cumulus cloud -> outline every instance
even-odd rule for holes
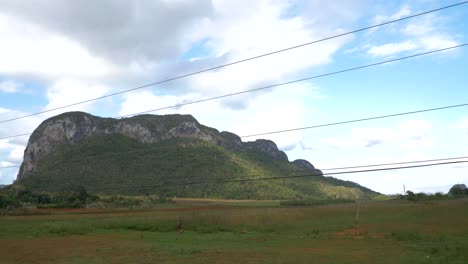
[[[380,30],[382,34],[376,35],[381,39],[384,33],[394,37],[398,40],[396,41],[380,44],[368,44],[367,49],[367,54],[374,56],[392,56],[406,52],[413,51],[422,52],[454,46],[459,44],[455,35],[450,33],[444,26],[444,20],[439,15],[431,14],[419,18],[412,20],[407,20],[403,26],[397,29],[392,27],[388,28],[384,28]],[[408,5],[404,5],[398,12],[389,16],[381,15],[375,18],[376,24],[385,21],[397,19],[412,14],[411,9]]]
[[[186,0],[174,1],[159,0],[151,1],[55,1],[39,0],[33,2],[7,0],[0,3],[0,73],[4,81],[0,86],[0,92],[19,92],[28,83],[21,78],[27,78],[45,88],[42,96],[47,102],[34,108],[46,110],[210,67],[326,37],[354,28],[364,9],[370,6],[366,0],[332,1],[281,1],[277,0],[243,1],[190,1]],[[225,68],[123,95],[4,124],[0,128],[0,137],[30,132],[45,118],[63,111],[76,110],[88,111],[99,115],[105,112],[112,116],[125,115],[224,94],[256,88],[316,74],[322,67],[332,63],[340,49],[353,40],[354,36],[348,36]],[[193,115],[203,124],[236,133],[240,136],[309,125],[316,115],[313,102],[324,98],[317,86],[309,82],[304,82],[218,100],[163,110],[154,114],[180,113]],[[312,137],[305,141],[305,131],[244,138],[250,140],[265,138],[274,140],[281,149],[290,152],[301,150],[299,158],[307,158],[304,153],[315,153],[311,160],[319,160],[324,165],[336,165],[336,149],[326,154],[327,147],[340,147],[341,159],[352,165],[365,161],[387,162],[401,157],[386,153],[388,149],[404,150],[406,158],[425,158],[425,151],[434,148],[431,123],[416,120],[395,126],[357,128],[334,136],[326,134],[324,142]],[[373,31],[361,50],[372,56],[393,56],[397,54],[435,49],[458,44],[457,37],[444,28],[444,21],[435,15]],[[27,143],[27,137],[0,140],[0,164],[20,163],[21,151]],[[412,14],[413,6],[403,5],[399,10],[374,17],[375,23],[396,19]],[[29,113],[0,108],[0,121]],[[2,181],[14,180],[16,170],[3,170]],[[362,179],[363,185],[376,186],[376,180],[367,179]],[[363,150],[360,155],[355,153],[357,149]]]
[[[50,86],[47,90],[47,98],[49,102],[45,109],[52,109],[58,107],[75,103],[102,96],[106,94],[111,89],[104,85],[88,83],[84,81],[77,80],[71,79],[59,79]],[[84,111],[89,111],[96,102],[95,101],[89,103],[78,105],[67,109],[67,111],[79,110]],[[98,104],[102,104],[101,100]]]
[[[330,137],[324,139],[325,144],[335,148],[368,148],[377,146],[383,144],[395,144],[399,145],[403,148],[411,148],[432,147],[433,145],[432,141],[429,136],[432,126],[430,122],[422,120],[412,120],[401,123],[396,127],[387,127],[383,128],[379,127],[375,128],[353,128],[348,136],[336,137]]]
[[[330,13],[342,14],[333,19],[336,27],[332,29],[320,27],[331,20],[314,8],[308,11],[285,16],[293,4],[279,1],[259,1],[254,3],[227,1],[204,1],[195,3],[191,1],[155,1],[151,2],[127,1],[123,2],[105,1],[94,3],[83,1],[74,2],[60,1],[56,2],[40,1],[33,4],[17,1],[3,1],[0,5],[0,33],[5,37],[0,50],[0,73],[11,75],[32,75],[40,79],[46,79],[47,98],[49,102],[45,109],[65,105],[69,98],[89,99],[106,91],[127,89],[142,84],[204,68],[317,39],[334,31],[340,31],[339,22],[352,20],[358,17],[350,11],[359,1],[350,1],[345,12],[336,5],[329,6],[313,2],[314,7],[328,8]],[[274,83],[301,73],[307,69],[332,62],[332,55],[350,39],[342,38],[322,44],[239,65],[168,84],[157,88],[168,93],[193,92],[205,95],[243,90]],[[198,46],[210,51],[211,58],[173,62],[183,57],[185,53]],[[240,109],[246,107],[246,102],[234,100],[224,100],[225,106]],[[73,80],[74,84],[64,86],[64,80]],[[103,15],[103,11],[110,12],[111,16]]]
[[[344,30],[340,27],[345,22],[354,21],[358,16],[354,10],[360,0],[349,1],[344,9],[335,4],[326,5],[319,1],[301,4],[303,8],[294,9],[294,3],[279,1],[259,1],[249,2],[227,1],[109,1],[49,1],[41,0],[31,3],[9,0],[0,2],[0,32],[2,39],[0,46],[0,74],[15,80],[26,77],[41,83],[41,87],[45,87],[45,98],[47,102],[41,109],[47,110],[104,95],[110,93],[263,53],[314,40]],[[124,115],[213,96],[255,88],[280,82],[302,75],[311,69],[330,63],[338,49],[351,40],[348,37],[227,68],[151,88],[133,92],[123,96],[76,106],[21,120],[0,128],[0,136],[31,132],[43,119],[61,112],[73,110],[89,111],[96,114],[104,113]],[[304,123],[306,103],[300,95],[316,96],[317,91],[305,83],[225,99],[217,101],[162,111],[156,114],[179,112],[193,114],[202,122],[218,128],[239,133],[250,133],[253,126],[262,122],[264,130],[273,130],[288,126],[299,127]],[[2,159],[18,159],[18,146],[24,147],[27,141],[16,138],[8,141],[3,150]],[[286,148],[295,145],[300,137],[299,133],[274,137],[280,146]],[[3,91],[17,91],[18,87],[4,84]],[[9,110],[3,117],[28,114]],[[320,13],[326,8],[333,19]],[[279,105],[289,110],[284,111]]]
[[[406,51],[410,51],[414,50],[418,48],[417,44],[411,41],[403,41],[405,42],[395,43],[389,43],[377,46],[372,46],[368,51],[368,53],[374,56],[386,56],[395,54]]]
[[[374,20],[375,24],[379,24],[385,22],[399,19],[403,17],[409,16],[412,12],[411,13],[411,8],[407,5],[403,5],[398,11],[390,15],[378,15],[374,17]]]
[[[177,96],[171,95],[156,95],[149,91],[141,91],[132,93],[125,96],[125,100],[121,103],[119,112],[119,116],[126,116],[150,110],[168,107],[196,100],[196,94],[185,95],[184,97]],[[182,107],[177,107],[173,108],[170,108],[159,111],[155,111],[151,114],[170,114],[178,112]]]
[[[368,54],[375,56],[390,56],[398,54],[409,51],[420,51],[418,52],[428,51],[446,48],[458,45],[459,43],[450,36],[442,34],[437,35],[420,37],[420,38],[416,40],[406,41],[394,43],[387,43],[382,45],[378,45],[372,46],[367,50]]]
[[[28,140],[28,136],[22,136],[18,137],[0,140],[0,163],[5,164],[2,166],[17,164],[21,164],[23,157],[23,153],[26,146]],[[0,138],[6,137],[19,134],[27,133],[32,131],[39,125],[43,118],[41,117],[31,117],[27,119],[23,119],[3,124],[0,128]],[[24,115],[26,113],[22,112],[13,110],[12,109],[0,108],[0,120],[10,119],[15,117]],[[17,174],[13,175],[8,174],[10,178],[14,178]],[[9,169],[9,173],[13,173],[13,171]],[[6,173],[3,175],[7,175]]]
[[[43,118],[39,116],[37,117],[31,117],[26,119],[22,119],[10,122],[5,123],[0,126],[0,138],[6,137],[15,134],[21,134],[25,133],[30,132],[39,125]],[[28,114],[24,112],[11,109],[5,108],[0,107],[0,120],[5,120],[10,119]],[[8,139],[9,142],[13,141],[13,139]]]
[[[30,75],[39,78],[51,78],[69,76],[82,77],[89,78],[103,75],[110,74],[114,67],[106,61],[93,56],[78,43],[67,38],[66,36],[51,32],[27,21],[23,21],[14,16],[3,15],[0,11],[0,33],[2,36],[2,40],[0,44],[0,73],[13,76],[18,75]]]
[[[117,1],[106,0],[97,2],[93,1],[56,1],[38,0],[34,4],[23,1],[2,1],[0,8],[3,13],[16,16],[57,34],[66,36],[74,42],[78,42],[93,55],[105,58],[110,61],[127,64],[133,61],[148,61],[174,59],[178,56],[180,51],[186,47],[186,33],[190,31],[192,26],[197,24],[200,19],[210,16],[211,10],[211,2],[206,0],[194,1]]]
[[[183,106],[176,109],[172,108],[156,112],[153,114],[168,114],[172,113],[189,114],[193,115],[202,124],[214,127],[219,130],[223,130],[232,132],[242,136],[272,131],[280,130],[286,128],[299,127],[303,126],[314,114],[309,105],[311,100],[319,100],[322,98],[317,96],[317,88],[313,86],[306,87],[300,86],[288,87],[294,91],[292,94],[289,89],[278,89],[262,95],[262,98],[242,109],[235,109],[223,107],[224,103],[217,101],[209,101],[202,104],[196,104]],[[189,94],[184,96],[158,95],[145,91],[127,95],[125,100],[122,104],[120,115],[125,115],[138,112],[143,110],[159,108],[178,104],[195,100],[200,96],[196,94]],[[299,143],[302,136],[301,132],[279,134],[249,137],[242,140],[249,141],[261,138],[271,139],[275,141],[280,148],[289,149],[293,146]],[[243,99],[250,100],[250,96]]]
[[[25,147],[20,145],[15,145],[17,146],[14,146],[12,150],[11,150],[7,160],[8,161],[15,164],[18,164],[22,162],[23,158],[24,151]]]
[[[19,91],[19,85],[17,82],[11,81],[2,81],[4,82],[0,82],[0,92],[9,93],[15,93]]]

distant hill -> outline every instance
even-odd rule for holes
[[[0,189],[2,189],[8,186],[9,185],[0,185]]]
[[[355,183],[322,176],[322,173],[306,160],[289,161],[287,155],[278,149],[274,142],[267,140],[258,140],[251,142],[242,142],[239,136],[229,132],[219,132],[215,129],[199,124],[197,120],[189,115],[144,115],[122,119],[102,118],[81,112],[70,112],[45,120],[31,135],[17,179],[15,183],[28,186],[35,190],[54,192],[73,189],[82,186],[92,193],[123,194],[157,194],[163,196],[251,199],[344,198],[368,198],[378,193]],[[289,176],[290,175],[309,175],[301,178],[238,182],[237,180],[267,177]]]

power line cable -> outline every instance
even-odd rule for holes
[[[463,157],[455,157],[435,159],[421,160],[413,161],[409,161],[390,163],[376,164],[366,165],[362,165],[347,167],[338,167],[334,168],[320,169],[321,170],[337,170],[354,168],[369,167],[375,167],[380,166],[393,165],[413,163],[418,163],[436,161],[450,160],[463,159],[468,159],[468,155]],[[149,151],[156,150],[173,149],[172,145],[171,147],[159,147],[149,148],[138,150],[127,151],[96,155],[92,155],[80,158],[67,160],[70,162],[74,162],[86,159],[92,159],[109,157],[113,157],[122,155],[126,155],[132,153],[144,152]],[[19,167],[20,165],[15,166]]]
[[[339,172],[335,172],[323,174],[315,173],[292,175],[285,176],[267,177],[254,178],[242,179],[224,180],[208,181],[194,181],[188,182],[168,183],[164,183],[156,185],[134,186],[115,186],[111,187],[107,186],[101,187],[94,187],[94,189],[102,190],[109,189],[137,189],[141,190],[155,188],[159,187],[178,186],[183,186],[204,184],[215,183],[213,184],[234,183],[238,183],[258,181],[290,179],[312,177],[318,177],[338,175],[348,174],[363,173],[383,171],[408,169],[415,168],[438,166],[461,163],[467,163],[468,161],[455,161],[435,163],[418,165],[404,166],[395,167],[389,168],[382,168],[362,170],[356,170]],[[88,189],[93,189],[93,186]],[[61,190],[66,190],[62,188]]]
[[[0,167],[0,169],[14,168],[22,166],[20,165],[9,165],[11,166],[6,166]]]
[[[393,20],[378,24],[343,33],[320,39],[298,45],[259,55],[236,61],[206,69],[170,78],[148,84],[117,92],[94,98],[89,99],[71,104],[58,107],[34,113],[0,121],[0,123],[4,123],[29,117],[78,105],[83,104],[102,99],[122,94],[141,89],[165,83],[211,71],[242,63],[253,60],[276,54],[307,46],[321,42],[345,36],[375,28],[386,25],[409,19],[439,11],[466,4],[468,1],[464,1],[458,3],[423,12]]]
[[[365,65],[332,72],[286,82],[261,87],[228,94],[197,100],[149,110],[116,117],[114,118],[126,118],[132,116],[154,112],[199,103],[215,100],[238,95],[272,88],[291,84],[324,77],[352,71],[372,67],[389,63],[436,53],[467,46],[468,43],[463,44],[436,50],[420,53],[398,58]],[[346,123],[358,122],[363,121],[407,114],[424,112],[464,106],[468,105],[468,104],[461,104],[457,105],[447,106],[431,109],[421,110],[417,111],[392,115],[381,117],[375,117],[350,121],[321,125],[319,126],[328,126]],[[8,139],[23,136],[31,135],[33,133],[26,133],[22,134],[4,137],[0,138],[0,140]],[[242,137],[248,137],[265,134],[266,133],[250,135]],[[295,130],[308,129],[306,128],[292,129]],[[277,132],[273,132],[270,134],[279,133],[283,131],[278,131]]]
[[[411,55],[389,60],[379,62],[346,69],[318,75],[313,76],[276,84],[261,87],[223,95],[202,99],[183,103],[164,107],[154,109],[117,117],[122,118],[164,110],[204,102],[221,99],[224,98],[259,91],[276,87],[283,86],[291,84],[325,77],[366,68],[373,67],[385,64],[404,60],[412,58],[418,57],[449,50],[464,47],[468,45],[468,43],[458,45],[449,47],[416,54]]]
[[[448,158],[432,159],[413,161],[400,162],[388,163],[374,164],[370,165],[361,165],[344,167],[340,167],[324,169],[319,169],[322,171],[340,170],[347,169],[359,168],[372,167],[385,166],[394,165],[407,164],[420,163],[427,162],[440,161],[444,161],[462,159],[468,159],[468,155],[463,157],[456,157]]]
[[[147,152],[148,151],[169,149],[173,149],[172,145],[171,147],[156,146],[158,147],[153,147],[142,149],[127,151],[115,152],[103,154],[95,155],[89,155],[84,157],[72,159],[67,160],[67,162],[75,162],[87,159],[93,159],[100,158],[113,157],[123,155],[127,155],[133,153]],[[450,160],[460,159],[464,159],[468,158],[468,156],[464,156],[460,157],[455,157],[434,159],[411,161],[397,162],[393,163],[371,164],[354,166],[319,169],[323,171],[338,170],[354,168],[373,167],[391,165],[406,164],[417,163],[437,161]],[[10,165],[8,166],[0,167],[2,169],[19,167],[22,165]]]
[[[374,120],[393,117],[413,114],[434,111],[443,110],[453,108],[463,107],[468,106],[468,102],[464,104],[453,105],[434,108],[420,110],[400,113],[387,115],[371,117],[359,119],[343,121],[325,124],[297,128],[282,130],[267,132],[260,133],[241,136],[243,138],[253,137],[255,136],[268,135],[289,132],[310,129],[322,127],[338,125],[359,122]]]
[[[22,134],[15,135],[11,136],[8,136],[0,138],[0,140],[8,139],[18,137],[24,136],[28,136],[32,134],[33,133],[26,133]]]

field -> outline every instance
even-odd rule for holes
[[[0,216],[0,263],[468,263],[468,200],[434,201],[430,202],[378,201],[361,202],[359,208],[359,222],[356,226],[357,205],[351,203],[308,207],[281,207],[276,201],[236,201],[185,199],[148,210],[59,209],[49,210],[23,210],[15,216]],[[177,215],[181,216],[185,232],[178,238],[175,229]]]

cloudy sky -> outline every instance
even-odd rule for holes
[[[122,1],[105,0],[97,1],[0,0],[0,121],[46,110],[261,54],[451,4],[457,2],[428,0],[396,1],[346,0],[340,1],[297,0],[251,1],[186,0]],[[455,50],[327,77],[228,98],[159,111],[153,114],[190,113],[203,124],[243,136],[257,133],[301,127],[457,104],[468,103],[468,47]],[[62,112],[80,110],[100,116],[115,117],[200,99],[259,87],[461,44],[468,42],[468,4],[428,15],[300,48],[287,52],[77,106],[0,124],[0,138],[33,131],[44,119]],[[274,140],[290,159],[305,158],[321,169],[346,166],[468,156],[468,108],[455,108],[448,110],[257,137]],[[462,164],[374,173],[344,175],[340,178],[354,181],[383,193],[401,193],[403,183],[409,190],[429,192],[446,191],[455,183],[468,183],[468,165]],[[20,164],[28,136],[0,140],[0,167]],[[17,168],[0,169],[0,184],[10,184],[16,177]]]

